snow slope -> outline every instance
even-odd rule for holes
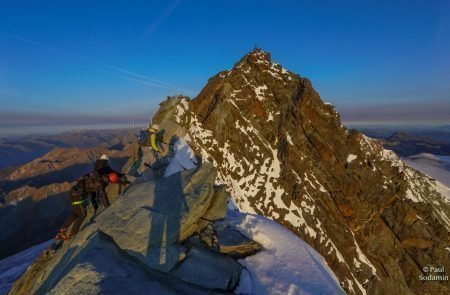
[[[28,249],[14,255],[6,258],[0,261],[0,294],[6,294],[12,285],[27,269],[36,258],[41,254],[43,250],[51,244],[54,240],[50,240],[41,244],[31,247]]]
[[[450,186],[450,156],[440,156],[424,153],[419,154],[405,158],[401,158],[407,165],[428,175],[434,178],[446,186]]]
[[[244,235],[260,243],[263,247],[262,251],[239,261],[245,268],[241,275],[240,284],[234,293],[241,294],[256,294],[260,295],[269,294],[345,294],[339,285],[338,280],[326,263],[322,256],[301,239],[279,224],[262,216],[244,213],[234,210],[229,210],[227,218],[231,219],[233,225]]]
[[[426,153],[422,153],[420,154],[408,157],[402,159],[407,165],[423,173],[428,175],[438,181],[436,184],[438,190],[445,195],[450,199],[450,156],[439,156]]]

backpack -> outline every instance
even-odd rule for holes
[[[138,137],[138,141],[139,145],[144,146],[148,145],[148,141],[150,137],[150,133],[151,134],[149,130],[141,130],[139,135]]]
[[[156,135],[155,140],[157,145],[158,144],[163,143],[163,133],[161,132],[157,132]]]

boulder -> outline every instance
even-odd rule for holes
[[[239,280],[239,277],[243,267],[233,259],[225,255],[220,254],[207,249],[194,247],[189,251],[185,260],[182,264],[171,273],[174,276],[186,282],[201,286],[208,289],[229,290],[233,290],[236,286]]]
[[[220,222],[211,223],[198,234],[190,238],[189,242],[193,245],[200,247],[208,247],[210,250],[224,254],[237,259],[243,258],[255,254],[261,250],[262,246],[258,243],[245,237],[236,229],[230,225],[228,219]]]
[[[212,199],[211,204],[203,218],[208,221],[215,221],[220,220],[225,218],[227,211],[227,203],[228,195],[226,191],[225,186],[221,185],[221,186],[213,186],[214,192]]]
[[[220,252],[236,258],[243,258],[247,256],[253,255],[261,250],[261,245],[258,243],[245,237],[237,230],[225,224],[220,224],[215,227],[215,232],[217,236],[218,243],[218,247]]]
[[[214,195],[213,184],[216,174],[215,170],[211,164],[205,163],[197,169],[187,170],[158,180],[154,182],[139,183],[130,188],[124,195],[98,218],[97,222],[100,231],[110,237],[119,247],[145,264],[152,269],[167,272],[171,270],[180,260],[184,259],[185,248],[178,243],[189,237],[196,231],[201,229],[198,223],[209,208]]]

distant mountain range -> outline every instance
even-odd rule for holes
[[[398,155],[402,157],[408,157],[422,153],[426,153],[445,156],[450,154],[450,131],[423,130],[419,131],[413,129],[409,130],[396,131],[389,129],[370,129],[364,128],[359,130],[372,138],[378,139],[383,144],[384,148],[394,151]]]
[[[0,169],[10,166],[15,166],[24,164],[41,156],[55,148],[77,147],[86,148],[101,146],[107,148],[121,149],[125,143],[132,142],[135,140],[131,129],[107,129],[105,130],[83,130],[71,131],[53,135],[28,135],[0,138]],[[2,174],[0,174],[0,179],[2,178]]]
[[[381,127],[364,125],[357,125],[349,124],[349,128],[357,129],[358,131],[362,132],[367,135],[374,138],[387,138],[398,132],[407,134],[410,136],[415,136],[427,138],[436,141],[445,143],[450,145],[450,125],[418,127],[410,126],[385,126]]]

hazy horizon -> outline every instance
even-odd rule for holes
[[[75,131],[100,130],[129,129],[131,133],[133,129],[133,120],[127,123],[115,124],[76,125],[58,125],[36,126],[28,126],[8,127],[6,128],[0,127],[0,138],[17,137],[30,135],[49,136]],[[384,129],[391,130],[394,132],[398,131],[419,130],[438,130],[443,128],[449,132],[450,132],[450,123],[430,123],[428,124],[424,123],[420,124],[412,122],[358,122],[342,122],[343,125],[349,129]],[[145,128],[149,122],[145,121],[134,122],[134,129],[136,136],[141,128]]]

